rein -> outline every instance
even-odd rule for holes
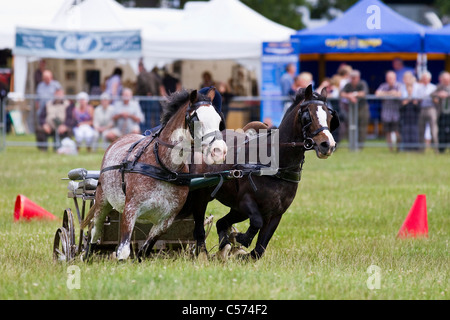
[[[304,162],[304,157],[299,165],[283,168],[278,168],[276,172],[272,174],[264,173],[264,169],[270,168],[269,166],[257,164],[239,164],[234,166],[232,170],[227,170],[219,172],[214,172],[198,174],[176,172],[168,168],[162,161],[159,155],[159,145],[169,148],[174,148],[176,145],[163,141],[160,137],[160,133],[165,127],[163,126],[157,131],[146,136],[135,142],[130,146],[124,159],[120,164],[104,168],[99,172],[101,173],[113,170],[119,170],[122,178],[122,189],[125,195],[126,193],[125,173],[135,173],[144,175],[159,180],[171,183],[180,186],[190,186],[193,190],[199,187],[202,183],[197,181],[192,185],[193,180],[203,179],[207,180],[212,178],[218,184],[210,196],[214,197],[223,184],[224,180],[235,179],[239,179],[247,176],[254,191],[256,192],[257,188],[252,178],[252,175],[260,176],[264,175],[293,183],[299,183],[301,179],[301,174]],[[329,127],[321,127],[308,135],[307,130],[312,123],[307,106],[310,104],[315,104],[327,106],[325,102],[318,100],[309,100],[300,104],[303,120],[303,116],[307,111],[309,118],[305,123],[302,122],[302,130],[304,141],[300,142],[290,142],[280,143],[280,146],[295,147],[301,147],[306,150],[310,150],[314,147],[315,143],[312,138],[324,130],[329,130]],[[198,119],[196,109],[201,106],[212,106],[210,103],[202,101],[189,106],[185,118],[185,122],[189,128],[192,137],[194,137],[194,130],[191,124]],[[138,161],[152,142],[155,142],[153,149],[156,161],[159,167]],[[203,139],[215,136],[210,143],[211,144],[216,140],[223,139],[221,132],[214,131],[202,137]],[[150,138],[139,150],[136,154],[133,160],[128,160],[133,150],[143,141],[150,136]],[[246,139],[245,144],[249,143],[250,139]],[[194,106],[194,113],[190,114],[192,110]],[[255,138],[259,137],[263,134],[258,134]],[[269,136],[271,132],[264,134]]]
[[[308,123],[302,123],[302,133],[305,141],[297,142],[285,142],[279,143],[280,146],[293,147],[291,148],[302,147],[307,151],[313,149],[316,144],[313,139],[316,136],[321,132],[325,130],[330,130],[328,126],[323,126],[319,128],[311,133],[306,132],[312,124],[309,113],[309,109],[306,108],[308,105],[313,104],[324,106],[330,109],[326,102],[319,100],[309,100],[301,103],[300,105],[301,113],[303,114],[308,113]],[[269,136],[270,132],[265,135]]]
[[[327,107],[327,109],[330,109],[326,102],[320,100],[314,99],[316,100],[311,100],[305,101],[300,104],[302,123],[302,133],[304,138],[304,142],[302,142],[302,146],[307,150],[311,150],[314,146],[316,144],[313,139],[316,136],[321,132],[325,130],[330,130],[328,126],[323,126],[319,128],[311,133],[307,132],[312,123],[311,117],[308,108],[307,108],[310,104],[314,104]],[[291,146],[294,147],[301,146],[296,144],[291,143]],[[306,120],[304,123],[304,118]]]

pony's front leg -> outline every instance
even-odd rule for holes
[[[262,257],[272,236],[277,228],[281,219],[282,215],[272,216],[269,220],[265,221],[263,226],[259,233],[257,242],[254,248],[248,256],[256,260]]]
[[[240,209],[241,212],[247,212],[250,222],[249,227],[245,233],[240,233],[234,234],[236,241],[248,248],[252,242],[254,238],[258,232],[262,227],[264,222],[258,207],[256,203],[252,199],[252,198],[249,194],[245,194],[241,202]]]
[[[132,234],[135,224],[137,216],[136,214],[136,210],[130,209],[130,205],[127,205],[121,217],[120,228],[120,240],[116,254],[117,259],[120,261],[126,260],[130,255],[131,251],[130,247],[130,243]]]
[[[189,196],[192,196],[192,198],[188,197],[188,200],[192,200],[192,205],[191,212],[193,213],[194,223],[194,238],[196,241],[196,255],[202,260],[208,258],[208,252],[206,248],[206,235],[204,226],[205,220],[205,215],[208,203],[208,201],[202,199],[206,199],[209,197],[209,193],[208,193],[203,190],[200,190],[189,193]]]
[[[217,231],[219,238],[219,248],[218,257],[222,260],[227,260],[229,252],[231,251],[231,245],[228,233],[233,224],[246,220],[247,216],[242,214],[238,211],[231,209],[229,213],[225,216],[217,221],[216,225]]]

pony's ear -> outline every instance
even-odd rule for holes
[[[198,97],[198,93],[197,90],[192,90],[189,96],[190,101],[191,103],[195,103],[196,102]]]
[[[306,89],[305,92],[305,100],[311,100],[313,95],[312,87],[311,83]]]
[[[215,93],[216,89],[215,87],[211,87],[208,91],[206,95],[206,96],[210,98],[211,102],[212,102],[215,96],[216,92]]]
[[[324,87],[321,91],[320,95],[324,98],[326,99],[327,98],[327,94],[328,92],[326,88]]]

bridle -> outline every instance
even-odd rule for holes
[[[195,122],[200,121],[197,113],[197,109],[201,107],[210,107],[215,108],[210,101],[199,101],[189,105],[186,112],[185,119],[185,126],[189,131],[193,140],[193,144],[195,139]],[[217,130],[210,132],[200,138],[203,141],[212,136],[215,136],[209,144],[210,146],[214,141],[223,139],[221,132]],[[218,127],[225,126],[222,123]]]
[[[168,168],[163,162],[159,154],[159,146],[161,145],[167,148],[171,149],[175,148],[177,144],[167,143],[160,138],[160,135],[165,126],[161,126],[156,132],[147,131],[142,138],[132,144],[127,151],[126,155],[120,164],[103,168],[100,173],[113,170],[119,170],[122,178],[122,189],[125,195],[126,193],[125,173],[138,173],[160,180],[179,185],[188,186],[192,178],[202,176],[188,173],[179,173]],[[188,128],[193,139],[194,137],[194,122],[199,120],[197,113],[197,109],[202,106],[214,107],[211,102],[205,101],[200,101],[188,106],[185,116],[185,128]],[[154,141],[153,151],[158,167],[145,163],[139,162],[140,158],[151,144]],[[216,130],[203,136],[202,141],[214,134],[214,138],[209,144],[210,147],[215,140],[223,139],[220,131]],[[143,141],[146,140],[138,150],[132,159],[129,159],[134,149]]]
[[[330,130],[328,126],[322,126],[314,131],[310,133],[309,129],[312,124],[312,121],[309,108],[308,107],[309,105],[314,104],[320,106],[324,106],[331,112],[329,113],[335,112],[327,104],[325,101],[317,100],[311,100],[305,101],[300,104],[300,111],[299,113],[301,117],[302,132],[304,140],[303,143],[303,147],[307,150],[311,150],[316,144],[313,139],[316,136],[321,132],[325,130]]]
[[[312,104],[326,107],[333,117],[336,117],[337,125],[338,127],[339,123],[337,114],[335,110],[329,107],[327,103],[321,100],[314,99],[312,100],[303,101],[300,105],[300,109],[298,113],[302,127],[302,133],[304,141],[300,142],[289,142],[281,143],[280,145],[288,146],[293,147],[302,147],[306,150],[312,150],[316,144],[313,138],[321,132],[325,130],[329,130],[331,132],[330,128],[327,126],[323,126],[312,132],[309,132],[309,129],[312,124],[312,120],[308,106]]]

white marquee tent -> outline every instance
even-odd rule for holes
[[[140,30],[127,23],[123,7],[113,0],[88,0],[82,1],[66,0],[57,2],[53,0],[58,9],[51,8],[56,12],[48,22],[33,23],[25,20],[25,16],[16,23],[15,42],[13,50],[14,58],[15,92],[21,94],[25,93],[25,88],[28,62],[32,61],[38,58],[104,58],[108,58],[102,50],[103,42],[98,40],[98,34],[106,36],[120,32],[135,31],[138,35]],[[119,49],[116,53],[115,58],[133,58],[137,60],[141,54],[140,45],[140,39],[137,39],[139,50],[121,52]],[[70,34],[72,32],[82,32],[86,34],[97,33],[94,38],[86,39],[78,39]],[[48,40],[56,38],[55,43],[50,45],[47,51]],[[88,48],[82,48],[86,43],[92,46]],[[60,50],[65,46],[73,50]]]
[[[24,0],[9,1],[14,17],[9,25],[16,27],[33,27],[39,29],[57,30],[114,32],[121,30],[139,29],[141,33],[142,48],[141,55],[147,67],[155,65],[161,66],[176,60],[236,60],[247,67],[259,70],[262,51],[262,41],[288,41],[295,31],[266,19],[237,0],[211,0],[207,2],[188,2],[183,10],[175,9],[157,9],[125,8],[113,0],[54,0],[46,1]],[[15,30],[13,34],[10,26],[5,35],[0,35],[0,47],[13,47],[15,76],[15,92],[24,93],[28,61],[34,57],[17,54],[14,46]],[[123,57],[136,65],[137,57]],[[9,15],[2,10],[0,17]],[[21,11],[20,7],[30,9]],[[32,17],[42,15],[39,19]],[[37,8],[38,2],[42,9]],[[19,5],[13,7],[13,2]]]
[[[167,58],[172,59],[191,59],[195,60],[210,59],[257,59],[262,55],[261,43],[265,41],[288,41],[295,30],[277,24],[257,13],[237,0],[211,0],[207,2],[188,2],[185,7],[183,17],[176,23],[169,25],[158,34],[150,34],[144,30],[143,38],[144,58],[149,59]]]
[[[0,49],[11,49],[14,47],[15,31],[17,25],[38,26],[44,25],[49,23],[55,15],[65,0],[48,0],[44,1],[24,0],[15,0],[11,1],[1,1],[0,18]]]

